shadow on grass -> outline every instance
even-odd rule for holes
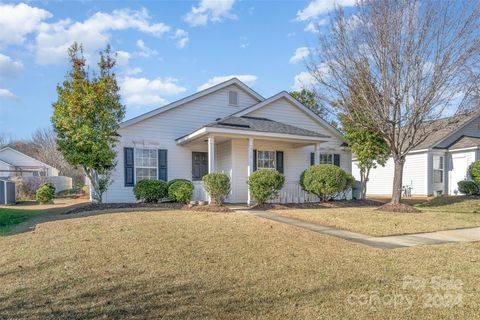
[[[18,290],[0,298],[0,313],[7,318],[74,319],[128,319],[132,318],[153,319],[184,319],[257,318],[271,313],[280,306],[289,306],[293,309],[297,304],[301,304],[306,298],[319,295],[335,288],[320,287],[298,292],[290,292],[266,294],[239,294],[238,286],[222,284],[213,287],[204,281],[193,279],[178,282],[178,278],[166,276],[159,278],[157,282],[147,281],[138,281],[133,284],[114,284],[122,281],[119,274],[114,277],[99,279],[103,282],[100,287],[90,279],[86,278],[54,283],[50,287],[39,289]],[[129,276],[125,273],[123,277]]]

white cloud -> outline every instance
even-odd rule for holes
[[[292,87],[290,87],[294,90],[298,91],[302,89],[303,88],[310,88],[314,85],[315,79],[309,72],[303,71],[295,76],[294,79],[294,83]]]
[[[18,76],[21,71],[22,71],[24,67],[22,62],[20,61],[14,61],[11,57],[4,55],[0,53],[0,77],[13,77]]]
[[[137,47],[141,50],[138,52],[134,52],[139,56],[147,58],[154,55],[157,55],[158,53],[157,51],[147,47],[142,39],[138,39],[136,43]]]
[[[163,96],[172,96],[187,91],[184,87],[177,85],[177,79],[169,77],[150,80],[146,78],[136,78],[127,76],[120,81],[121,93],[126,105],[134,107],[149,106],[159,106],[168,102]]]
[[[339,6],[344,7],[354,6],[357,0],[338,0],[334,1],[330,0],[312,0],[308,5],[308,6],[301,10],[297,11],[297,21],[305,21],[314,18],[327,13],[335,9],[335,6]]]
[[[292,64],[298,63],[298,62],[302,61],[309,56],[310,52],[310,49],[307,47],[300,47],[298,48],[297,48],[294,54],[290,59],[289,62]]]
[[[310,32],[313,33],[319,33],[319,27],[326,25],[328,23],[328,19],[324,18],[325,19],[320,19],[315,21],[311,21],[305,26],[304,31]]]
[[[128,66],[131,55],[129,52],[123,51],[122,52],[121,50],[116,52],[116,62],[118,66]]]
[[[0,4],[0,45],[22,44],[25,40],[26,35],[35,31],[39,28],[41,22],[46,19],[52,17],[51,13],[45,10],[30,6],[24,3],[20,3],[16,5],[6,4]]]
[[[194,27],[198,26],[202,26],[206,25],[210,21],[215,22],[219,22],[226,18],[235,19],[236,17],[231,11],[234,4],[235,0],[201,0],[197,7],[192,7],[190,11],[185,15],[184,19],[189,25]]]
[[[41,23],[36,39],[37,50],[36,55],[37,62],[41,64],[51,64],[65,61],[67,49],[73,41],[81,42],[84,47],[87,59],[90,53],[94,52],[106,46],[110,39],[109,31],[116,31],[129,29],[133,29],[158,37],[169,31],[170,27],[163,23],[150,23],[150,17],[146,9],[142,9],[138,11],[123,9],[121,10],[114,10],[111,14],[100,12],[96,13],[86,20],[82,22],[74,22],[69,19],[61,20],[53,24]]]
[[[172,39],[176,40],[176,43],[179,48],[183,48],[186,47],[189,41],[189,39],[188,32],[182,29],[177,29],[172,37]]]
[[[8,99],[17,99],[17,96],[7,89],[1,88],[0,89],[0,100],[1,98]]]
[[[248,85],[252,85],[257,81],[258,77],[254,75],[230,75],[226,76],[216,76],[210,79],[205,83],[201,85],[197,88],[197,92],[208,88],[220,83],[231,79],[232,78],[237,78]]]

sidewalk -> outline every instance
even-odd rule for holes
[[[334,228],[293,218],[285,217],[266,211],[242,209],[237,209],[236,212],[251,214],[266,219],[287,224],[323,234],[329,235],[353,242],[380,249],[390,249],[417,246],[418,245],[426,245],[452,243],[469,242],[480,241],[480,227],[422,233],[403,235],[375,237],[367,235]]]

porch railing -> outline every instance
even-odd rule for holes
[[[206,201],[208,200],[208,196],[205,190],[203,185],[203,181],[193,181],[194,188],[193,193],[193,197],[192,197],[194,201]]]
[[[298,181],[292,182],[286,182],[276,198],[269,201],[269,203],[295,203],[314,202],[318,202],[319,198],[312,194],[304,191],[301,187]]]

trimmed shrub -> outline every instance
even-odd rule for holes
[[[44,183],[37,189],[36,194],[36,200],[41,204],[45,204],[49,203],[54,199],[55,195],[55,190],[56,192],[54,185],[51,183]]]
[[[266,169],[262,169],[257,171],[256,171],[249,177],[248,182],[250,193],[253,199],[259,204],[264,204],[268,200],[276,197],[283,186],[285,181],[285,177],[276,170]]]
[[[142,180],[137,182],[133,189],[134,194],[136,199],[148,203],[155,203],[167,197],[168,193],[167,182],[160,180]]]
[[[168,189],[168,194],[170,198],[177,202],[183,203],[187,203],[188,202],[192,199],[194,187],[193,183],[187,180],[178,179],[178,180],[171,183]]]
[[[174,183],[178,181],[181,181],[186,182],[192,184],[193,187],[193,183],[189,180],[185,179],[173,179],[169,181],[168,182],[167,187],[170,188],[170,186]]]
[[[230,190],[230,182],[229,178],[226,174],[220,173],[212,173],[205,175],[202,179],[204,183],[204,187],[206,191],[209,195],[214,203],[218,204],[222,204],[224,200],[228,194]]]
[[[478,160],[471,164],[471,165],[469,169],[470,176],[471,176],[473,181],[478,185],[480,185],[480,160]]]
[[[344,192],[354,183],[354,178],[339,167],[331,164],[320,164],[311,166],[304,171],[300,177],[300,183],[305,191],[312,193],[318,196],[321,201],[328,201],[337,194]]]
[[[458,184],[458,191],[466,195],[478,195],[479,193],[479,187],[472,181],[460,181],[456,184]]]

